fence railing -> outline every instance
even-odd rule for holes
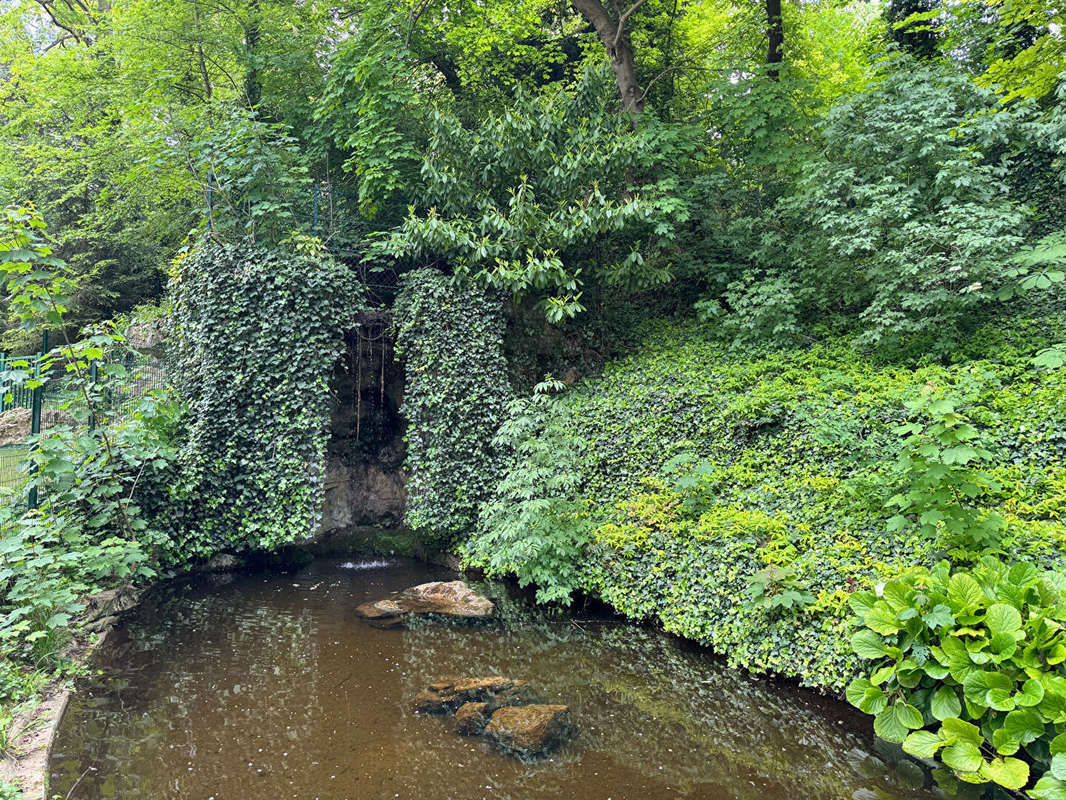
[[[90,374],[94,382],[103,363],[121,364],[128,372],[122,381],[111,381],[90,414],[83,397],[75,388],[65,374],[45,375],[42,381],[44,355],[47,351],[47,337],[43,337],[41,353],[30,356],[11,356],[0,353],[0,503],[20,503],[24,498],[32,509],[37,503],[33,491],[24,492],[29,473],[23,467],[28,461],[33,436],[57,425],[94,427],[98,425],[114,425],[131,418],[141,398],[166,382],[166,372],[159,360],[129,352],[119,358],[93,365]],[[31,381],[40,385],[32,389],[26,384]]]

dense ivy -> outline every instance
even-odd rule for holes
[[[225,245],[205,242],[178,263],[171,287],[176,336],[175,381],[189,407],[188,430],[180,455],[183,470],[175,494],[178,500],[174,537],[168,544],[169,557],[182,560],[208,556],[221,549],[271,548],[312,534],[322,508],[325,448],[329,433],[328,377],[344,345],[342,332],[354,326],[363,302],[362,289],[348,269],[304,241],[303,253],[265,248],[248,243]]]
[[[506,360],[502,354],[503,332],[502,304],[479,288],[461,287],[437,270],[427,269],[406,274],[395,307],[398,353],[404,358],[406,374],[405,392],[401,412],[407,423],[408,504],[405,521],[428,541],[442,544],[475,527],[479,506],[500,477],[501,459],[492,438],[505,416],[506,405],[511,396]]]
[[[975,432],[968,444],[991,452],[989,486],[973,500],[975,511],[996,511],[1003,517],[1002,549],[1051,568],[1066,551],[1066,529],[1059,519],[1066,506],[1066,472],[1064,468],[1066,373],[1039,368],[1030,361],[1042,344],[1062,337],[1066,322],[1061,313],[1002,329],[984,328],[952,366],[874,361],[854,352],[846,336],[805,348],[739,355],[699,325],[654,325],[638,354],[608,366],[602,377],[578,385],[545,408],[551,417],[530,428],[532,436],[568,437],[571,447],[554,446],[557,474],[579,473],[572,499],[586,498],[594,526],[583,554],[584,573],[579,584],[631,617],[657,619],[669,630],[711,646],[740,668],[794,676],[807,685],[839,689],[862,669],[847,641],[855,623],[845,602],[849,594],[919,563],[933,564],[941,544],[915,524],[900,525],[887,501],[913,487],[910,474],[899,469],[900,457],[916,446],[899,428],[910,421],[926,427],[925,408],[906,408],[928,383],[946,395],[967,397],[963,410]],[[749,601],[771,565],[790,570],[788,589],[814,595],[814,602],[786,607]],[[505,479],[511,495],[529,494],[549,507],[556,495],[518,453]],[[530,504],[517,502],[497,525],[508,531]],[[476,551],[473,555],[490,562],[494,553]]]

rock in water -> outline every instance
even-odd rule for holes
[[[456,679],[441,679],[431,684],[416,696],[414,707],[415,712],[434,714],[452,713],[465,704],[472,703],[485,703],[489,713],[500,707],[508,699],[519,699],[525,696],[522,691],[526,688],[526,682],[499,676]]]
[[[469,736],[480,735],[484,730],[490,718],[486,710],[488,704],[484,702],[467,702],[458,708],[455,714],[457,730],[460,734]]]
[[[525,705],[521,706],[508,706],[495,711],[485,729],[485,734],[493,738],[502,748],[519,756],[534,757],[543,755],[567,742],[573,737],[575,731],[568,705]]]
[[[360,605],[355,612],[377,627],[391,628],[401,625],[408,619],[415,616],[441,616],[468,619],[488,619],[494,614],[494,603],[473,591],[465,582],[457,580],[449,582],[431,582],[406,589],[392,597]]]

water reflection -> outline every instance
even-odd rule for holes
[[[392,561],[371,570],[320,561],[293,575],[242,576],[222,585],[206,581],[168,589],[130,621],[122,641],[75,697],[64,721],[52,760],[52,791],[83,800],[153,798],[330,798],[419,798],[425,800],[580,798],[653,800],[678,797],[724,800],[859,800],[924,798],[923,775],[914,764],[873,748],[872,738],[847,708],[816,696],[744,677],[682,642],[648,629],[606,620],[544,614],[496,583],[480,587],[496,599],[502,619],[492,626],[427,625],[404,631],[377,631],[354,618],[354,606],[394,589],[451,575],[423,565]],[[498,754],[480,740],[455,736],[449,720],[416,716],[408,710],[415,692],[440,675],[496,673],[529,680],[548,701],[572,705],[580,736],[548,761],[527,765]]]

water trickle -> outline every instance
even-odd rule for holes
[[[846,800],[859,797],[901,800],[930,799],[922,769],[888,746],[875,743],[866,720],[841,703],[766,680],[751,680],[697,648],[654,630],[609,619],[547,613],[498,584],[474,584],[496,602],[500,621],[488,626],[425,624],[405,630],[376,630],[355,617],[356,605],[414,584],[456,577],[442,569],[391,558],[370,568],[318,561],[288,576],[239,576],[222,587],[204,580],[159,589],[125,626],[71,701],[52,756],[52,792],[72,800],[266,799],[374,800],[399,797],[426,800],[604,800],[666,800],[671,797],[716,800]],[[494,674],[529,680],[544,695],[569,704],[579,731],[577,738],[547,759],[528,764],[499,753],[489,743],[457,735],[453,719],[412,714],[412,700],[423,687],[441,676]]]
[[[372,570],[395,566],[400,563],[399,559],[371,559],[357,562],[347,561],[340,564],[340,568],[348,570]]]

